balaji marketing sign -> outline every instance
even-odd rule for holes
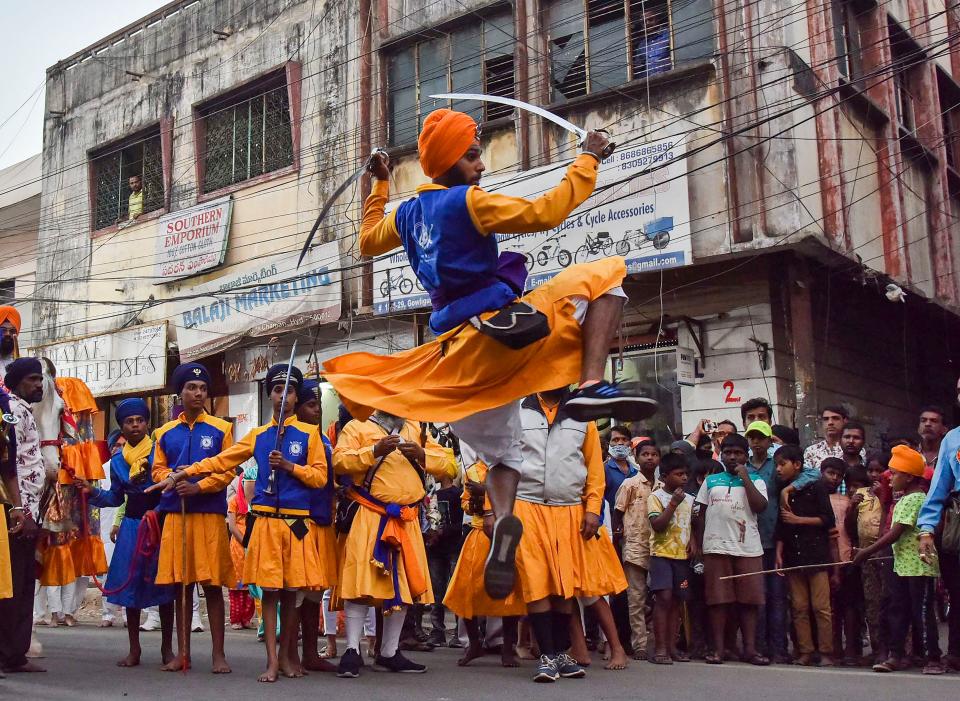
[[[67,376],[79,378],[88,386],[94,396],[107,396],[155,390],[165,386],[166,376],[167,322],[125,328],[116,332],[84,337],[32,349],[31,354],[50,359],[54,364],[58,376]]]
[[[153,276],[157,282],[165,282],[193,275],[218,266],[222,264],[228,239],[232,210],[232,199],[225,197],[165,216],[159,219],[156,241],[156,256]]]
[[[163,314],[175,322],[181,360],[185,361],[214,353],[234,345],[247,336],[257,336],[335,321],[339,318],[341,298],[338,243],[332,242],[311,248],[299,269],[296,268],[296,255],[289,253],[276,254],[230,267],[226,274],[204,283],[182,287],[183,299],[165,304]]]
[[[600,165],[594,194],[555,229],[529,234],[501,234],[497,236],[500,251],[515,251],[524,255],[528,272],[527,289],[536,287],[571,265],[614,255],[624,256],[629,274],[689,265],[692,261],[689,221],[689,204],[682,136],[619,150]],[[430,300],[410,268],[404,251],[400,251],[374,262],[374,309],[376,313],[399,312],[430,307]],[[558,185],[565,168],[553,165],[512,175],[509,179],[485,185],[485,190],[530,199],[536,198]],[[388,210],[400,205],[398,201],[388,206]]]

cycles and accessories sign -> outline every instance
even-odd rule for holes
[[[223,263],[228,239],[233,203],[231,197],[224,197],[164,216],[159,219],[156,241],[156,252],[153,276],[156,282],[165,282],[189,276],[217,267]]]
[[[165,386],[167,363],[167,322],[161,322],[122,329],[114,332],[83,337],[31,349],[30,354],[39,357],[45,357],[53,362],[58,377],[77,377],[88,386],[94,396],[108,396],[155,390]]]
[[[237,344],[244,337],[265,335],[335,321],[339,318],[341,299],[340,272],[340,256],[337,241],[311,248],[300,267],[296,268],[296,257],[286,253],[274,254],[230,267],[225,274],[205,282],[192,285],[184,284],[175,301],[164,303],[162,313],[175,324],[181,360],[186,361],[215,353]]]
[[[685,151],[682,136],[620,149],[600,165],[595,192],[559,226],[548,231],[526,234],[497,234],[500,252],[515,251],[525,255],[528,272],[527,289],[536,287],[571,265],[616,255],[626,258],[628,274],[690,265],[692,261]],[[409,266],[405,252],[399,250],[374,263],[374,311],[379,314],[429,308],[431,301]],[[556,164],[484,182],[484,190],[531,199],[539,197],[557,185],[565,172],[565,165]],[[400,204],[399,200],[388,204],[388,212]]]

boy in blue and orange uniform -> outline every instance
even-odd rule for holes
[[[156,584],[157,556],[146,556],[141,551],[140,531],[147,526],[142,522],[148,511],[157,507],[161,498],[159,494],[145,492],[153,484],[150,475],[153,443],[147,434],[151,412],[143,399],[131,398],[120,401],[115,410],[115,417],[125,442],[122,449],[117,451],[110,459],[110,489],[103,490],[83,480],[77,482],[90,493],[89,504],[98,507],[125,507],[104,587],[107,601],[126,610],[129,654],[116,664],[121,667],[139,666],[141,655],[139,635],[141,610],[159,605],[162,638],[161,653],[163,664],[169,663],[174,656],[172,648],[174,587]]]
[[[419,140],[420,164],[432,183],[417,187],[417,195],[384,217],[389,191],[389,172],[387,155],[377,152],[370,165],[375,181],[364,208],[359,240],[360,253],[379,256],[402,246],[421,285],[430,295],[433,308],[429,323],[438,340],[388,357],[356,352],[324,362],[325,375],[352,414],[362,422],[375,409],[421,421],[451,422],[451,427],[490,467],[486,486],[496,520],[484,583],[492,598],[505,598],[513,590],[515,550],[523,529],[513,510],[521,466],[519,398],[579,381],[578,389],[566,400],[566,412],[583,422],[613,416],[623,421],[640,420],[654,414],[658,405],[651,399],[626,392],[603,380],[607,355],[626,299],[620,285],[627,271],[622,256],[572,266],[526,295],[524,257],[516,253],[500,254],[495,234],[540,232],[557,227],[593,192],[600,160],[613,149],[602,132],[589,132],[582,152],[568,168],[559,186],[532,201],[483,191],[478,186],[484,169],[475,121],[467,114],[441,108],[427,116]]]
[[[322,438],[316,426],[300,422],[295,414],[296,392],[303,378],[300,369],[283,364],[272,366],[267,372],[265,386],[273,404],[273,418],[270,423],[253,429],[238,443],[216,456],[200,461],[169,477],[163,488],[171,489],[180,481],[208,473],[232,475],[243,462],[254,457],[258,466],[255,493],[250,505],[250,513],[255,517],[244,562],[243,580],[263,590],[263,611],[267,668],[259,678],[260,682],[275,682],[280,672],[290,678],[303,676],[295,649],[298,626],[296,602],[298,590],[322,590],[328,587],[335,575],[326,571],[326,543],[321,541],[319,529],[310,516],[315,491],[326,485],[329,467]],[[282,618],[279,656],[277,652],[276,611],[279,604]],[[278,426],[282,415],[283,429]]]
[[[226,489],[236,475],[219,474],[177,482],[176,490],[162,494],[158,508],[163,520],[156,584],[176,584],[186,589],[178,593],[176,602],[180,654],[162,668],[166,671],[177,671],[190,667],[190,622],[192,607],[193,585],[199,583],[204,589],[212,641],[212,673],[219,674],[231,672],[224,653],[225,613],[222,587],[232,585],[235,576],[225,522],[227,510]],[[233,444],[232,425],[226,421],[209,415],[204,411],[212,381],[206,368],[198,363],[187,363],[176,367],[171,379],[172,390],[180,396],[183,411],[179,417],[156,430],[152,474],[154,482],[160,483],[176,472],[202,459],[215,456]]]

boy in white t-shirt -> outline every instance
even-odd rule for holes
[[[758,474],[751,474],[746,467],[749,445],[742,435],[730,434],[721,443],[721,461],[725,468],[724,472],[707,476],[695,500],[699,508],[694,524],[703,554],[706,597],[715,649],[704,660],[709,664],[722,664],[724,654],[724,632],[729,606],[737,604],[742,635],[744,660],[764,667],[770,660],[756,651],[755,642],[758,610],[765,602],[763,577],[758,575],[723,580],[723,577],[756,573],[762,570],[763,550],[756,516],[766,508],[767,500],[766,484]]]

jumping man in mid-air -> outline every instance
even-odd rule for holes
[[[612,416],[622,421],[641,420],[656,412],[656,402],[604,381],[606,359],[627,298],[620,287],[627,271],[622,257],[612,257],[568,268],[524,296],[526,271],[519,253],[499,253],[495,235],[545,231],[559,226],[594,190],[599,164],[611,146],[603,132],[589,132],[582,150],[556,187],[533,201],[484,191],[478,187],[484,169],[475,121],[465,114],[441,108],[427,116],[419,140],[420,164],[432,182],[417,188],[417,195],[384,217],[389,191],[389,159],[379,151],[368,166],[376,182],[364,206],[359,245],[363,255],[381,255],[402,246],[420,283],[430,295],[433,309],[429,322],[436,341],[388,357],[355,352],[324,362],[325,374],[353,415],[363,420],[375,409],[423,421],[451,422],[453,431],[476,450],[480,459],[491,467],[485,483],[496,520],[484,582],[490,596],[503,599],[513,588],[515,549],[523,528],[512,512],[521,464],[519,398],[576,382],[564,410],[581,422]]]

